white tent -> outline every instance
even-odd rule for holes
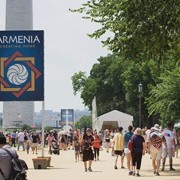
[[[93,125],[94,129],[98,130],[99,132],[99,130],[112,129],[117,129],[119,127],[123,127],[123,130],[126,131],[128,130],[128,126],[131,125],[132,125],[133,117],[133,116],[126,114],[116,110],[112,110],[114,111],[111,111],[98,117],[97,118]]]

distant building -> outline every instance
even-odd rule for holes
[[[45,126],[50,126],[56,128],[60,128],[60,113],[58,112],[53,112],[53,110],[45,110]],[[34,126],[41,127],[42,123],[42,111],[38,112],[36,112],[34,116]]]
[[[59,112],[53,112],[53,110],[45,110],[45,126],[50,126],[55,128],[59,128],[67,130],[72,129],[74,128],[75,122],[79,121],[79,119],[83,116],[87,116],[91,114],[89,110],[87,109],[81,110],[75,109],[77,110],[71,109],[61,109],[61,111]],[[34,117],[33,126],[41,127],[42,121],[42,111],[34,113]]]
[[[3,104],[3,127],[6,128],[17,128],[21,127],[25,124],[27,124],[31,126],[33,125],[33,120],[34,104],[33,104],[30,102],[22,102],[24,103],[18,102],[6,102],[4,103]],[[18,107],[17,105],[18,103]]]
[[[32,30],[33,28],[33,7],[32,0],[26,0],[22,1],[16,0],[7,0],[6,3],[6,30]],[[22,127],[23,124],[27,124],[32,125],[33,121],[34,107],[34,102],[30,101],[10,101],[8,102],[4,101],[3,104],[3,126],[4,128],[15,127]]]

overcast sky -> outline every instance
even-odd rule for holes
[[[80,14],[74,13],[69,12],[69,8],[75,8],[80,7],[81,4],[87,0],[33,0],[33,22],[34,30],[44,30],[45,34],[45,109],[57,111],[64,108],[83,109],[85,108],[79,95],[74,97],[72,87],[71,76],[76,72],[80,71],[84,71],[89,72],[93,64],[97,62],[97,59],[101,56],[106,56],[108,52],[107,52],[106,48],[103,48],[100,40],[90,39],[86,34],[93,32],[93,30],[97,29],[97,25],[86,20],[82,19]],[[5,4],[6,0],[0,0],[0,30],[5,30]],[[41,111],[41,102],[35,102],[35,111]],[[0,110],[2,113],[2,102],[0,102]]]

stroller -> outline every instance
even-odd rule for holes
[[[59,146],[57,141],[53,140],[52,142],[51,151],[50,149],[50,154],[55,154],[59,155],[60,153],[60,151]]]

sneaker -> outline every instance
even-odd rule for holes
[[[89,166],[88,171],[92,172],[91,166],[90,168]]]
[[[133,171],[129,171],[129,175],[133,175]]]
[[[118,169],[116,165],[115,164],[114,169]]]
[[[140,177],[140,174],[138,173],[135,175],[138,177]]]
[[[121,169],[125,169],[124,165],[123,167],[122,165]]]
[[[156,175],[159,176],[160,176],[159,172],[157,172]]]
[[[175,171],[175,169],[174,168],[170,168],[170,171]]]

